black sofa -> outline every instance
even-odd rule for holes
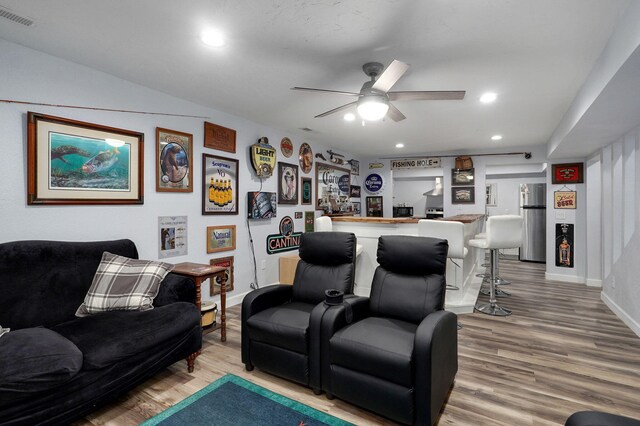
[[[139,258],[135,244],[129,240],[93,242],[18,241],[0,244],[0,325],[12,331],[0,337],[0,424],[65,424],[82,417],[146,380],[162,369],[180,360],[189,358],[192,370],[194,355],[202,346],[200,314],[195,305],[195,284],[189,279],[170,273],[162,282],[152,310],[142,311],[114,311],[81,318],[75,317],[75,312],[84,299],[104,251],[131,258]]]
[[[317,395],[321,392],[320,373],[320,326],[324,310],[325,290],[332,289],[339,290],[346,294],[352,294],[355,276],[356,238],[354,234],[342,232],[315,232],[302,234],[299,252],[300,258],[295,273],[293,285],[274,285],[252,291],[243,299],[242,310],[242,360],[248,371],[253,370],[254,366],[266,371],[312,388]]]
[[[346,305],[330,307],[324,314],[321,326],[321,378],[322,388],[330,399],[334,396],[380,414],[402,424],[431,425],[435,423],[446,400],[458,369],[457,315],[444,310],[446,284],[445,275],[448,246],[447,240],[424,237],[402,236],[383,236],[379,238],[377,257],[379,265],[374,274],[370,298],[356,297],[345,300],[352,312],[353,323],[348,320],[348,309]]]

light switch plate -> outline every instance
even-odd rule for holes
[[[564,211],[556,211],[555,216],[556,214],[556,219],[560,220],[564,220],[566,219],[566,215]]]

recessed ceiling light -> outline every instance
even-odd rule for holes
[[[403,148],[405,145],[402,143],[398,143],[394,146],[397,148]]]
[[[208,29],[201,33],[201,38],[202,42],[209,46],[216,47],[220,47],[224,46],[225,42],[223,35],[220,31],[212,29]]]
[[[491,138],[491,140],[496,141],[502,140],[502,135],[493,135]]]
[[[356,117],[355,114],[351,113],[346,113],[343,118],[344,118],[345,121],[350,121],[348,122],[354,121]]]
[[[480,102],[485,103],[489,103],[494,102],[497,98],[497,94],[492,92],[486,92],[488,93],[484,93],[480,98]]]

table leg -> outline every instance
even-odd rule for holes
[[[201,291],[202,277],[196,277],[194,278],[196,289],[196,305],[199,311],[201,310]]]

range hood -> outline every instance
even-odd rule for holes
[[[435,182],[435,188],[431,190],[427,191],[422,194],[425,196],[437,196],[442,197],[443,195],[442,178],[438,177],[436,177]]]

